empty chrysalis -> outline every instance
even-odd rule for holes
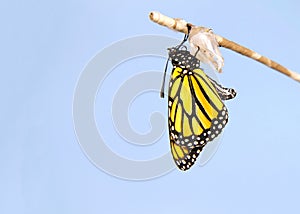
[[[216,39],[214,34],[211,29],[209,29],[201,27],[193,27],[190,32],[189,41],[191,49],[190,50],[191,54],[194,55],[196,54],[196,58],[200,60],[202,62],[208,64],[218,72],[221,73],[224,65],[224,60],[219,49],[219,45]]]

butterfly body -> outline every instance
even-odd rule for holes
[[[168,98],[169,134],[171,151],[173,158],[179,169],[184,170],[188,170],[194,163],[205,145],[210,141],[214,140],[222,131],[228,120],[228,111],[222,100],[220,95],[224,94],[224,97],[230,99],[236,95],[235,90],[222,87],[208,77],[200,67],[200,61],[197,59],[186,50],[179,49],[179,47],[169,48],[169,58],[171,59],[173,67],[170,79]]]

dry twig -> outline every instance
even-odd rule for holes
[[[256,52],[238,44],[225,38],[218,35],[215,35],[218,43],[221,47],[224,47],[251,58],[269,67],[282,73],[299,82],[300,82],[300,74],[290,70],[276,62],[266,57],[261,55]],[[169,28],[173,30],[187,34],[188,30],[187,26],[189,25],[194,29],[198,28],[207,29],[208,32],[210,29],[203,27],[196,26],[190,23],[187,23],[185,20],[177,18],[171,18],[164,15],[158,12],[150,12],[149,17],[152,21],[156,23]]]

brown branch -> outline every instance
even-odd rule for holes
[[[218,35],[215,35],[219,45],[222,47],[229,49],[243,55],[253,59],[269,67],[282,73],[299,82],[300,82],[300,74],[290,70],[276,62],[266,57],[261,55],[256,52],[236,43]],[[158,12],[150,12],[149,17],[152,21],[156,23],[169,28],[173,30],[187,34],[188,30],[187,26],[189,25],[193,28],[199,28],[199,27],[189,23],[182,19],[168,17]],[[209,30],[208,27],[207,30]]]

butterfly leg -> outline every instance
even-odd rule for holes
[[[190,25],[187,25],[188,33],[184,35],[183,41],[177,46],[177,50],[178,49],[186,42],[188,38],[190,33],[191,27]]]
[[[195,58],[200,50],[200,47],[198,46],[197,45],[197,50],[194,55]]]

